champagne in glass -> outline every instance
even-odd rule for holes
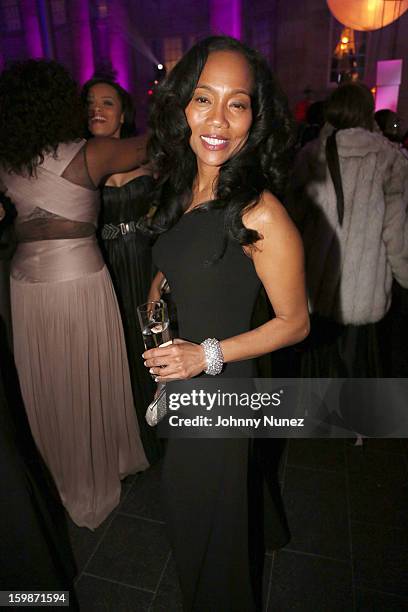
[[[170,341],[170,337],[169,322],[153,322],[146,325],[146,326],[142,331],[144,344],[146,349],[147,350],[161,346],[166,345]]]
[[[166,346],[171,343],[171,339],[169,319],[167,307],[164,301],[160,300],[145,303],[137,308],[140,326],[142,333],[144,343],[146,350],[162,346]]]

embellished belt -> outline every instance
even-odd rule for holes
[[[124,236],[131,233],[135,233],[137,230],[137,225],[135,221],[130,221],[125,223],[121,223],[117,225],[109,223],[110,224],[104,224],[101,231],[101,236],[103,240],[107,240],[116,239],[117,237]]]

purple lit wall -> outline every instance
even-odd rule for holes
[[[92,77],[94,70],[94,63],[92,41],[90,23],[89,5],[88,0],[70,0],[70,9],[72,16],[72,42],[74,57],[76,77],[81,84]]]
[[[242,23],[241,0],[210,0],[210,21],[211,31],[215,34],[225,34],[240,39],[242,32]]]
[[[37,9],[36,0],[21,0],[21,10],[24,27],[26,46],[29,57],[36,58],[42,57],[44,56],[39,19],[37,13]]]
[[[129,46],[127,41],[128,31],[128,17],[126,7],[123,0],[111,0],[110,21],[109,25],[110,29],[110,57],[113,68],[117,71],[117,79],[121,86],[127,90],[131,90]]]
[[[49,14],[48,7],[46,0],[37,0],[37,8],[41,30],[43,49],[45,57],[52,59],[55,54],[53,42],[52,31]]]
[[[397,112],[399,94],[399,90],[401,82],[402,68],[402,59],[379,61],[377,63],[376,92],[375,110],[388,109]]]
[[[95,66],[102,62],[105,62],[110,59],[109,54],[109,37],[108,16],[107,5],[99,5],[98,17],[95,23],[95,30],[97,45],[97,56],[95,56]]]

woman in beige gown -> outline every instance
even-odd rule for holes
[[[75,84],[65,69],[54,62],[28,60],[4,71],[0,77],[0,104],[2,111],[0,122],[0,175],[17,210],[16,232],[19,243],[11,267],[11,294],[15,359],[26,409],[35,441],[54,478],[64,504],[73,521],[80,526],[96,528],[118,504],[120,497],[120,478],[148,467],[135,416],[124,338],[117,302],[108,272],[96,242],[95,233],[99,208],[99,183],[110,173],[130,170],[142,162],[144,155],[143,142],[139,139],[118,140],[101,138],[88,143],[78,138],[83,127],[83,115]]]

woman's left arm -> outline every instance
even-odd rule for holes
[[[275,313],[275,318],[252,330],[221,341],[221,347],[225,363],[253,358],[299,342],[307,336],[309,331],[309,320],[305,284],[303,246],[299,234],[284,208],[272,194],[265,193],[259,203],[244,215],[243,222],[247,228],[256,230],[261,238],[245,250],[251,256],[257,273],[266,291]],[[145,353],[146,365],[157,376],[165,372],[156,366],[166,365],[166,375],[159,378],[160,381],[190,378],[202,372],[207,367],[203,349],[200,345],[176,339],[172,346],[152,350]]]
[[[253,358],[296,343],[304,339],[309,334],[309,319],[305,283],[303,245],[298,231],[281,203],[269,193],[265,193],[260,203],[249,211],[243,218],[244,225],[249,229],[255,229],[261,237],[255,245],[245,250],[251,255],[257,274],[265,289],[274,311],[275,318],[249,332],[222,341],[221,345],[225,362]]]

